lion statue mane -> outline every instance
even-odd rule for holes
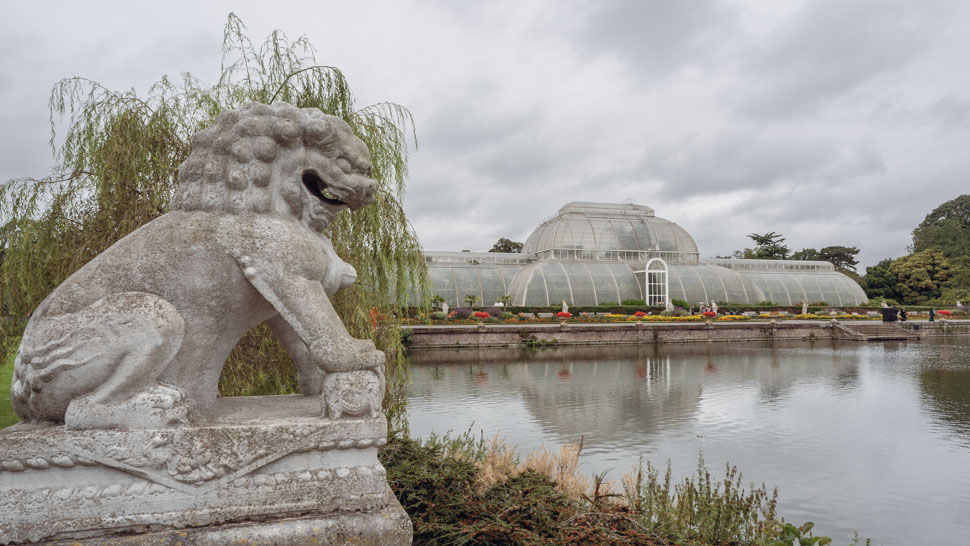
[[[64,422],[68,428],[159,428],[186,424],[216,400],[219,375],[228,354],[246,332],[265,321],[277,335],[297,365],[300,386],[304,395],[320,394],[330,382],[326,374],[352,374],[378,399],[341,405],[343,412],[378,412],[384,385],[384,355],[369,341],[350,337],[328,298],[357,279],[353,268],[339,258],[323,232],[343,209],[356,209],[372,201],[376,190],[368,149],[345,122],[313,108],[251,103],[240,109],[221,112],[212,126],[194,135],[191,153],[181,167],[172,210],[127,235],[70,276],[41,303],[28,321],[15,363],[11,397],[15,411],[26,422]]]

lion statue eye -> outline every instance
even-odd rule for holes
[[[349,174],[353,171],[353,167],[349,161],[345,158],[341,157],[336,160],[336,164],[345,174]]]

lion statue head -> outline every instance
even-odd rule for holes
[[[327,228],[338,212],[345,208],[356,209],[373,201],[377,183],[370,178],[371,162],[367,146],[354,135],[349,125],[339,118],[327,115],[315,108],[298,108],[286,103],[269,104],[249,103],[240,109],[220,112],[212,126],[194,135],[191,153],[179,170],[179,186],[173,198],[172,210],[203,211],[235,214],[258,213],[295,217],[308,228],[320,232]]]

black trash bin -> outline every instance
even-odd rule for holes
[[[897,322],[898,309],[890,307],[888,308],[881,308],[880,311],[882,315],[882,322]]]

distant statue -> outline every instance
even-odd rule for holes
[[[802,303],[802,308],[801,312],[803,315],[808,313],[808,303],[804,301]]]
[[[442,305],[442,312],[447,316],[449,312],[449,306],[447,302],[443,302]]]
[[[718,307],[715,301],[713,300],[712,299],[711,306],[711,310],[712,312],[717,313],[718,309]]]
[[[384,389],[384,356],[370,340],[355,339],[347,332],[328,297],[356,281],[356,270],[339,258],[324,232],[341,210],[360,208],[373,200],[376,191],[368,149],[344,121],[311,108],[251,103],[239,110],[222,111],[212,126],[195,135],[190,155],[179,170],[179,182],[170,211],[115,243],[64,281],[35,309],[26,327],[16,360],[11,392],[14,410],[26,422],[65,422],[68,429],[106,428],[141,429],[185,425],[193,409],[212,406],[218,394],[218,380],[229,353],[245,333],[264,322],[274,331],[296,363],[302,394],[325,394],[323,407],[338,417],[343,413],[377,415]]]
[[[565,300],[562,300],[562,311],[563,313],[567,313],[569,308]]]

